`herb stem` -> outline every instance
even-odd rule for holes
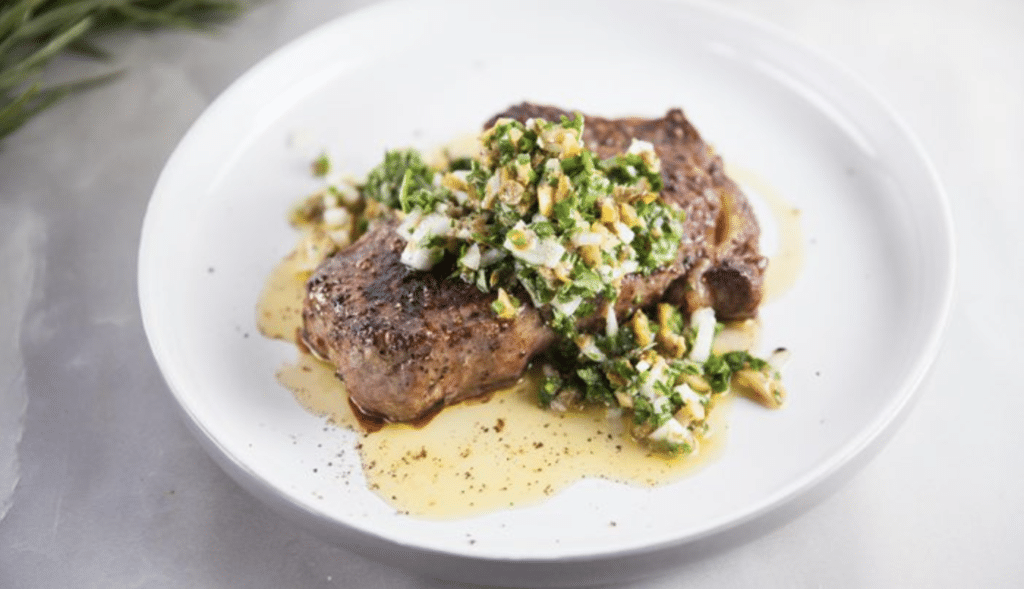
[[[116,74],[108,74],[55,85],[44,85],[42,77],[47,67],[56,57],[73,52],[94,59],[107,59],[107,54],[93,42],[103,33],[120,30],[151,30],[161,28],[208,30],[211,25],[223,22],[242,12],[245,2],[228,0],[6,0],[0,7],[0,140],[4,139],[37,114],[73,93],[109,80]]]

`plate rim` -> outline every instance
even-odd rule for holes
[[[883,412],[856,436],[816,468],[797,478],[736,516],[723,517],[704,526],[701,533],[644,545],[582,554],[553,554],[548,558],[505,558],[511,561],[536,562],[588,561],[597,558],[645,553],[699,541],[751,522],[792,501],[832,477],[875,442],[907,409],[920,394],[922,382],[937,358],[950,318],[954,295],[956,274],[955,235],[950,203],[938,174],[918,138],[902,118],[874,89],[846,67],[797,39],[785,30],[735,9],[703,1],[645,0],[646,4],[668,10],[697,11],[753,29],[799,53],[856,89],[886,116],[887,121],[914,150],[914,159],[922,166],[933,194],[930,200],[937,210],[942,238],[943,275],[938,278],[942,288],[936,319],[921,350],[917,351],[914,364]],[[312,39],[356,19],[377,18],[410,5],[424,6],[419,0],[390,0],[341,15],[299,36],[266,56],[230,84],[200,115],[173,151],[157,181],[143,221],[138,260],[138,295],[146,336],[163,378],[191,427],[199,434],[204,446],[233,477],[251,491],[254,484],[305,514],[307,519],[328,517],[325,513],[317,512],[259,477],[219,442],[216,435],[188,407],[168,373],[165,343],[156,338],[150,259],[154,256],[153,220],[162,205],[162,186],[180,151],[214,113],[225,106],[245,80],[258,79],[278,61],[286,60]],[[337,520],[332,518],[332,522],[389,543],[399,544],[419,551],[481,560],[503,560],[500,556],[482,554],[475,551],[457,551],[409,543],[383,535],[359,522]],[[449,4],[442,1],[432,1],[433,6]]]

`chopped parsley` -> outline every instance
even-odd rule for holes
[[[329,156],[325,153],[323,153],[315,159],[311,166],[311,172],[316,177],[325,177],[330,173],[331,167],[331,162]]]
[[[433,205],[444,196],[434,191],[433,180],[436,172],[424,162],[419,152],[410,149],[388,151],[383,162],[371,171],[363,188],[364,195],[394,209],[399,209],[407,213],[417,208],[433,210]]]

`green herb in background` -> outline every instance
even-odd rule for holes
[[[109,56],[93,42],[103,33],[126,30],[151,30],[165,28],[205,29],[210,26],[227,20],[241,12],[244,2],[224,0],[0,0],[0,141],[35,115],[74,92],[110,79],[111,74],[54,85],[44,85],[41,78],[46,67],[55,58],[63,54],[76,54],[95,59],[104,59]]]

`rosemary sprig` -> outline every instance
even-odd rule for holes
[[[71,53],[95,59],[104,59],[108,55],[93,42],[99,35],[116,30],[151,30],[163,28],[179,28],[203,30],[232,18],[242,11],[244,2],[227,0],[0,0],[0,141],[38,113],[75,92],[104,82],[115,76],[117,72],[57,85],[44,85],[41,78],[48,64],[59,55]]]

